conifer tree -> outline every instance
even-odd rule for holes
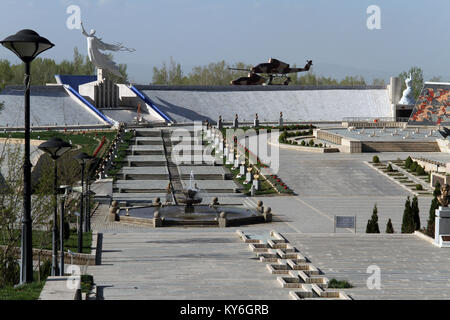
[[[392,233],[390,234],[394,233],[394,229],[392,224],[391,219],[389,219],[386,226],[386,233]]]
[[[402,225],[401,232],[404,233],[413,233],[415,228],[414,221],[412,213],[411,205],[409,195],[405,203],[405,207],[402,220]]]
[[[377,209],[377,207],[375,203],[373,210],[373,213],[371,217],[368,221],[366,229],[366,233],[380,233],[378,222]]]
[[[421,225],[420,220],[419,211],[418,200],[417,196],[414,196],[412,200],[412,202],[411,209],[414,222],[414,230],[420,230]]]
[[[439,207],[439,203],[436,196],[432,199],[429,213],[429,217],[427,221],[427,225],[426,232],[427,235],[434,238],[435,234],[435,212]]]

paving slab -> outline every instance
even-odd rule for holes
[[[164,192],[169,184],[169,179],[165,180],[119,180],[114,183],[114,189],[118,189],[119,193],[128,192]]]
[[[131,155],[134,155],[134,153],[145,152],[151,152],[155,154],[163,154],[164,152],[164,148],[162,144],[160,145],[131,145],[130,147],[131,151],[133,154]]]
[[[328,234],[283,234],[291,243],[330,279],[346,280],[353,284],[354,288],[342,290],[356,299],[450,299],[450,271],[448,267],[450,260],[450,250],[438,248],[423,240],[413,235],[394,234],[372,235],[362,234],[358,235],[342,234],[338,235]],[[368,289],[367,280],[372,273],[367,273],[368,266],[379,266],[381,273],[381,289]]]
[[[199,180],[194,182],[196,183],[199,189],[210,193],[213,192],[232,192],[242,188],[242,187],[232,180],[225,180],[221,181],[215,180]],[[182,180],[181,183],[182,181],[183,188],[188,188],[190,185],[190,180]]]
[[[278,286],[275,276],[266,271],[265,264],[261,264],[233,232],[220,232],[186,233],[182,230],[173,228],[171,232],[159,231],[143,233],[104,233],[102,260],[103,266],[88,266],[88,272],[93,275],[101,298],[109,300],[114,299],[136,300],[147,299],[171,299],[180,300],[185,299],[204,300],[217,299],[222,300],[231,299],[235,300],[248,299],[258,300],[263,299],[274,300],[289,299],[289,291]]]
[[[166,163],[166,159],[165,155],[130,155],[126,157],[124,161],[127,166],[130,167],[145,166],[143,167],[154,166],[165,166],[167,162]]]

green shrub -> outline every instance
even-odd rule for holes
[[[49,276],[51,275],[52,263],[50,259],[45,259],[41,264],[39,268],[41,281],[45,279]]]
[[[374,163],[379,163],[380,161],[378,156],[373,156],[372,161]]]
[[[389,164],[386,170],[388,172],[393,172],[394,171],[391,164],[389,162]]]
[[[301,143],[302,146],[305,146],[306,144],[305,140],[302,140]]]
[[[441,195],[440,187],[441,188],[440,182],[436,182],[434,191],[433,192],[433,196],[436,197],[440,195]]]
[[[0,288],[7,286],[12,286],[18,284],[20,280],[20,266],[17,260],[17,259],[12,256],[10,256],[5,258],[0,261]]]
[[[418,164],[415,160],[411,165],[410,168],[411,171],[414,172],[416,171]]]
[[[425,169],[422,166],[418,165],[417,166],[417,167],[415,171],[418,175],[426,175]]]
[[[423,190],[423,186],[420,184],[416,184],[416,190]]]
[[[409,155],[408,157],[405,161],[405,167],[409,169],[411,166],[413,162],[411,157]]]
[[[338,280],[334,278],[330,280],[328,284],[328,288],[340,288],[338,289],[352,288],[353,286],[352,284],[345,280]]]
[[[319,143],[319,147],[323,147],[323,144],[321,143]]]
[[[314,145],[314,141],[315,140],[311,139],[308,144],[309,144],[310,147],[313,147]]]

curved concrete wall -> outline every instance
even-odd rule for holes
[[[279,112],[282,111],[285,120],[295,121],[299,120],[308,121],[340,121],[346,117],[392,117],[388,89],[380,87],[301,87],[297,86],[279,87],[248,86],[244,87],[193,87],[135,86],[142,92],[162,111],[178,122],[191,122],[195,120],[207,120],[215,122],[221,114],[224,120],[232,120],[237,112],[240,120],[253,120],[257,112],[261,121],[269,120],[276,121],[279,117]]]
[[[62,86],[33,86],[31,89],[30,108],[31,114],[30,121],[33,126],[52,126],[56,123],[58,126],[71,125],[93,125],[106,123],[102,119],[78,104],[75,100],[70,97]],[[4,102],[4,110],[0,112],[0,126],[17,127],[24,127],[24,95],[23,86],[11,86],[4,89],[0,95],[0,101]]]

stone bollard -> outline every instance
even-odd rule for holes
[[[259,127],[259,118],[257,112],[255,115],[254,123],[254,127]]]
[[[164,226],[163,225],[163,219],[161,218],[159,210],[156,210],[154,213],[153,223],[154,227],[155,228]]]
[[[254,176],[253,185],[256,191],[259,191],[260,189],[260,185],[259,174],[255,174]]]
[[[265,207],[263,214],[265,221],[266,222],[272,222],[272,218],[271,207],[267,207],[266,209]]]
[[[119,210],[117,201],[112,201],[109,211],[109,220],[110,222],[119,221],[120,219],[118,213]]]
[[[216,206],[220,205],[219,204],[218,198],[216,197],[215,196],[212,200],[212,202],[210,204],[211,207]]]
[[[220,114],[219,117],[217,124],[217,128],[218,130],[222,130],[223,126],[222,120],[222,116]]]
[[[161,207],[162,205],[162,204],[159,197],[156,197],[154,201],[153,206],[157,207]]]
[[[263,213],[264,208],[263,206],[263,202],[260,200],[258,200],[257,203],[257,208],[256,208],[258,212]]]
[[[228,227],[228,223],[227,216],[226,212],[221,212],[219,216],[218,223],[219,221],[219,227],[222,228]]]

